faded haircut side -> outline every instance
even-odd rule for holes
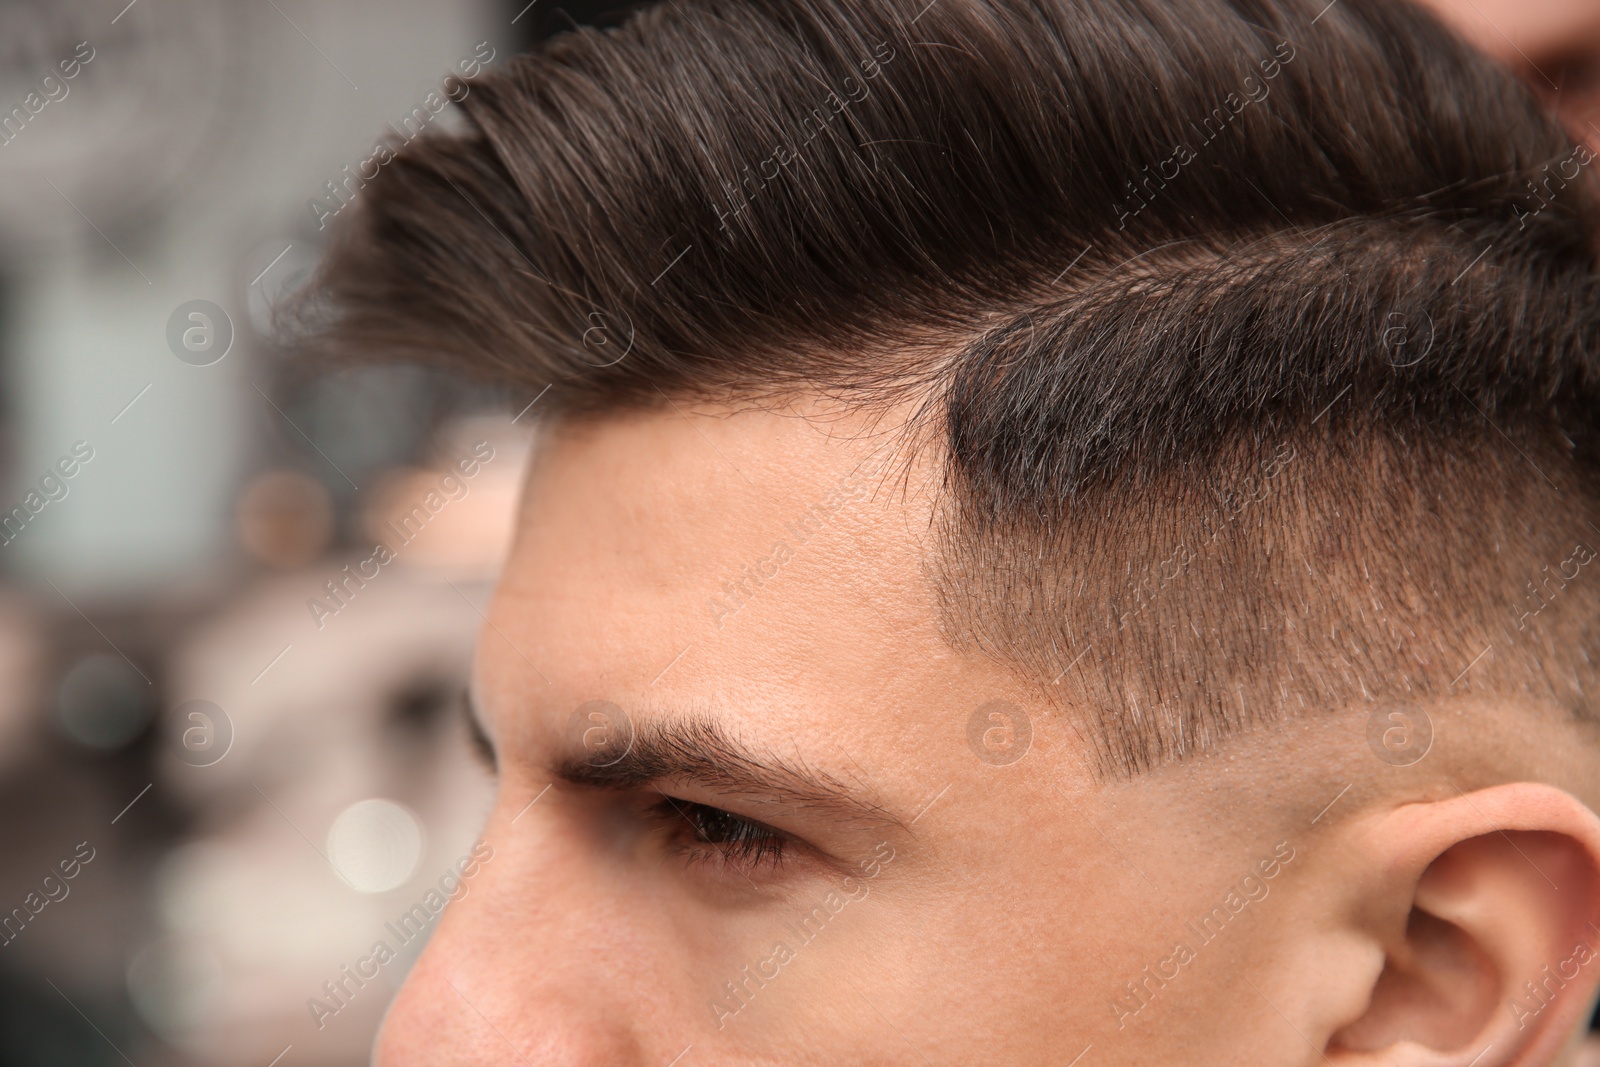
[[[1086,726],[1102,771],[1129,774],[1206,750],[1242,729],[1371,702],[1495,691],[1554,702],[1593,722],[1596,514],[1597,198],[1590,160],[1515,80],[1400,0],[671,0],[612,30],[571,32],[473,82],[462,132],[431,131],[398,153],[342,220],[301,318],[311,353],[436,363],[545,395],[540,410],[574,420],[686,398],[759,400],[821,390],[869,407],[917,399],[914,439],[938,445],[947,475],[932,573],[949,641],[1025,671]]]

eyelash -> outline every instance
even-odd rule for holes
[[[746,875],[767,869],[776,870],[782,866],[789,843],[785,836],[760,824],[708,805],[667,797],[653,807],[653,813],[676,838],[675,846],[689,863],[718,859]]]

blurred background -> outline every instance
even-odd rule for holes
[[[471,849],[491,796],[461,732],[460,703],[472,644],[507,537],[533,416],[517,418],[534,396],[499,395],[406,367],[347,370],[290,365],[268,345],[271,309],[308,277],[334,214],[360,191],[351,180],[380,134],[460,121],[446,99],[473,66],[492,70],[542,37],[582,24],[614,22],[627,3],[371,0],[5,0],[0,5],[0,980],[0,1065],[358,1064],[433,915],[440,881]],[[397,951],[381,965],[368,957],[380,939]]]
[[[0,4],[0,1065],[361,1065],[383,1011],[425,938],[444,878],[471,849],[491,796],[461,731],[460,706],[470,651],[509,532],[536,396],[496,394],[408,367],[348,370],[290,365],[267,344],[272,309],[308,277],[327,231],[322,225],[360,192],[352,180],[380,133],[460,120],[445,98],[473,64],[491,70],[542,38],[581,24],[611,25],[637,3],[528,0],[3,0]],[[1434,0],[1473,39],[1521,72],[1582,136],[1596,141],[1600,5],[1586,0]],[[380,940],[396,958],[373,961]]]

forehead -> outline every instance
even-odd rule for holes
[[[940,636],[923,562],[931,538],[925,474],[902,466],[900,439],[892,429],[865,433],[861,421],[754,410],[732,411],[682,407],[550,428],[530,470],[513,551],[490,615],[506,641],[489,632],[481,646],[480,681],[548,719],[593,698],[623,705],[704,708],[760,733],[825,726],[837,742],[882,743],[881,726],[907,725],[934,703],[958,708],[993,689],[988,669],[954,655]]]
[[[724,581],[780,544],[788,544],[798,557],[832,556],[837,564],[854,564],[869,555],[879,564],[903,564],[915,549],[908,525],[910,511],[889,482],[895,439],[887,434],[865,439],[856,424],[757,410],[676,407],[550,428],[529,473],[518,537],[551,552],[550,536],[557,530],[587,529],[589,542],[572,546],[571,563],[599,562],[610,576],[648,580],[658,595],[690,590],[707,594],[706,580]],[[593,559],[606,554],[626,553],[622,558]]]

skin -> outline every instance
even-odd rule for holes
[[[1574,137],[1600,149],[1600,7],[1589,0],[1423,0],[1424,4],[1471,43],[1516,71],[1562,120]]]
[[[483,837],[493,848],[466,897],[450,907],[391,1009],[374,1055],[378,1065],[425,1064],[1025,1064],[1544,1065],[1569,1062],[1600,980],[1600,955],[1579,964],[1539,1011],[1513,1011],[1511,997],[1586,944],[1600,952],[1600,819],[1595,818],[1596,740],[1554,710],[1479,697],[1430,705],[1433,746],[1409,767],[1374,758],[1364,708],[1335,709],[1233,741],[1224,750],[1126,782],[1096,778],[1073,720],[1072,697],[944,642],[925,575],[935,470],[924,461],[852,482],[893,437],[894,415],[874,423],[806,400],[781,411],[688,405],[548,428],[530,470],[515,546],[492,604],[473,673],[477,719],[498,760],[498,797]],[[678,775],[616,789],[573,783],[571,771],[645,744],[659,725],[692,712],[762,759],[848,787],[868,810],[856,815],[782,788],[735,789]],[[665,797],[724,810],[785,834],[782,862],[744,858],[698,838],[690,807],[658,811]],[[1033,734],[1027,746],[1001,732],[969,744],[968,719],[996,699],[1024,710]],[[781,540],[793,550],[729,613],[725,587]],[[801,541],[791,526],[842,486],[867,484]],[[609,736],[568,727],[574,710],[591,700],[613,701]],[[1206,943],[1187,924],[1220,906],[1229,918]],[[805,941],[791,927],[819,905],[827,921]],[[1152,993],[1116,1005],[1136,978]],[[727,994],[728,981],[746,981],[743,1002]],[[1194,957],[1172,964],[1177,941]],[[780,941],[793,955],[769,964]]]

